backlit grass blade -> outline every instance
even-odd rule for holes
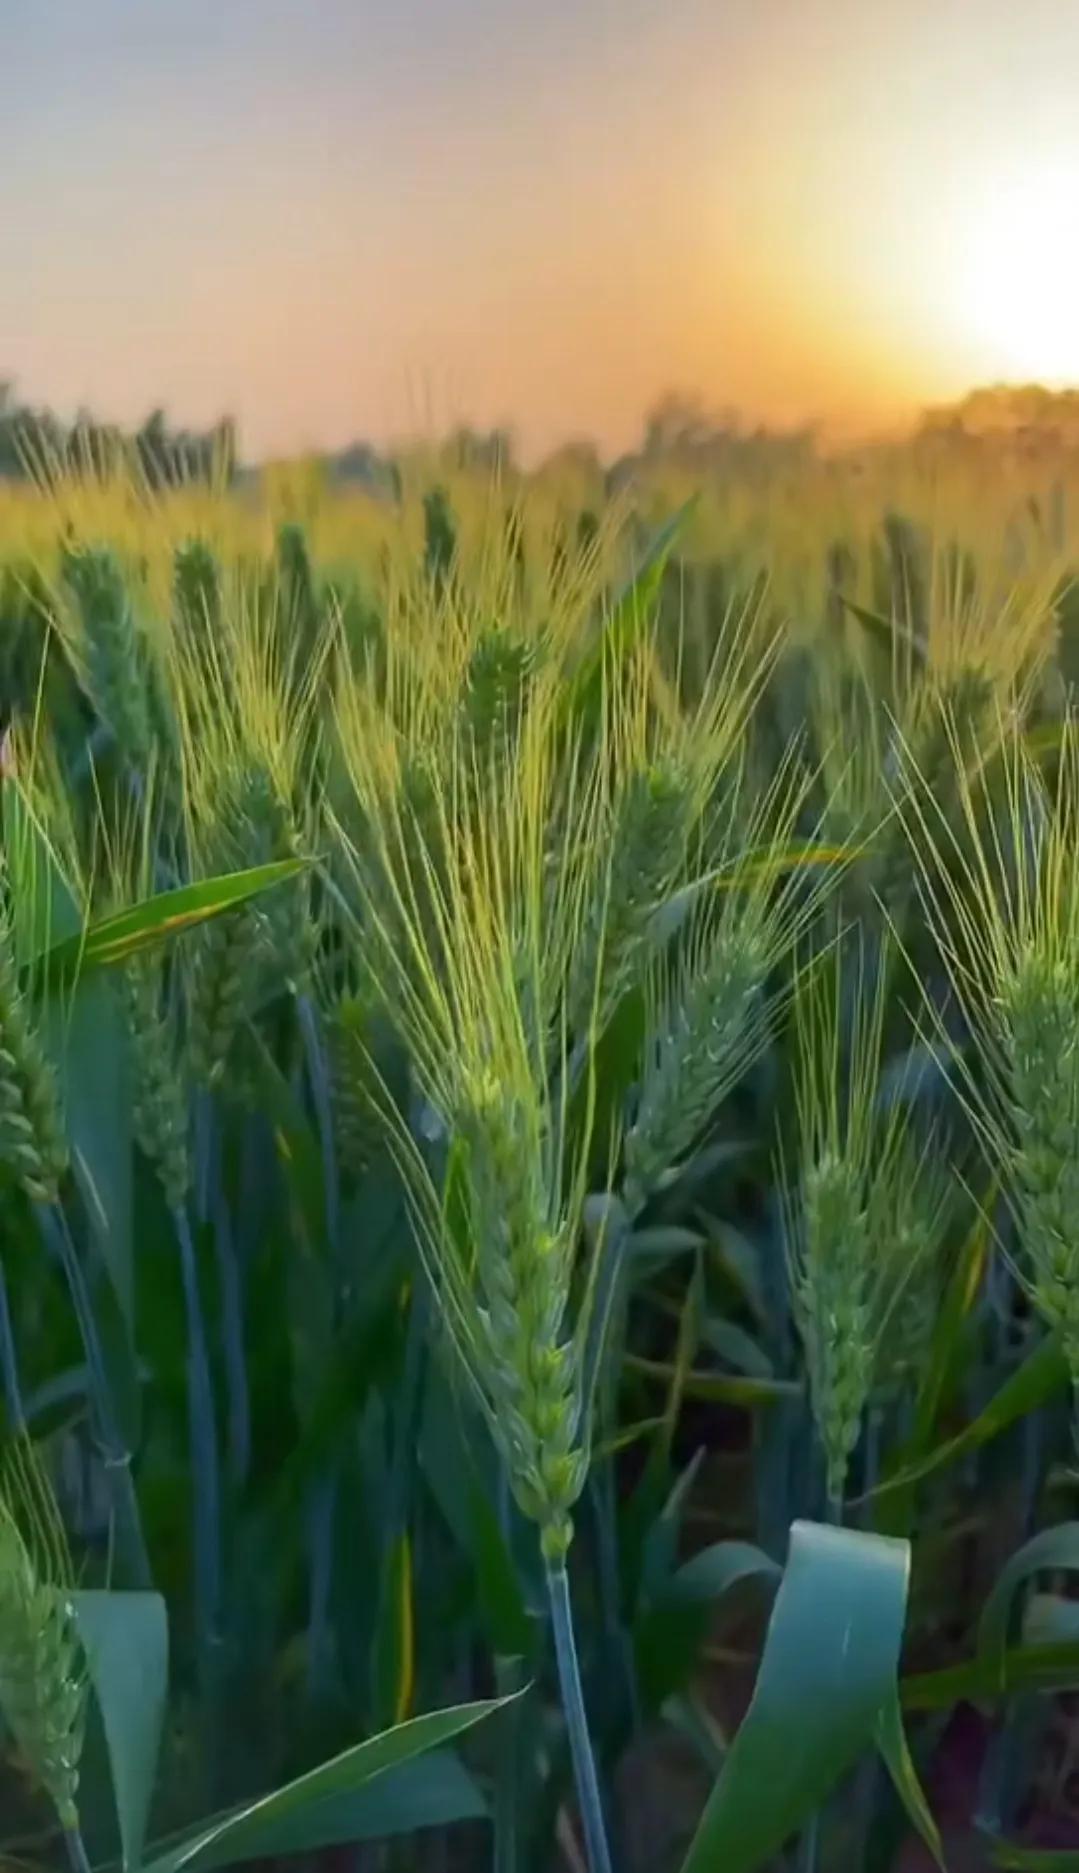
[[[286,859],[187,885],[154,896],[124,910],[90,923],[87,928],[52,945],[41,959],[42,968],[49,980],[62,981],[98,969],[126,962],[144,948],[199,925],[292,878],[305,869],[306,860]]]
[[[928,647],[917,633],[896,617],[889,617],[857,603],[840,594],[839,599],[844,609],[860,623],[870,636],[889,652],[893,650],[898,639],[911,654],[915,665],[920,669],[928,660]]]
[[[323,1821],[326,1806],[366,1787],[376,1779],[449,1742],[513,1700],[501,1699],[468,1704],[430,1713],[394,1727],[346,1751],[312,1771],[188,1837],[146,1864],[145,1873],[183,1873],[183,1869],[207,1869],[275,1855],[287,1841],[286,1852],[302,1852],[313,1844],[325,1844]]]
[[[597,643],[592,647],[567,685],[561,708],[562,719],[567,723],[578,717],[595,722],[600,712],[605,663],[608,658],[622,659],[651,622],[667,561],[696,504],[696,496],[677,510],[654,535],[635,571],[613,601]]]
[[[877,1743],[897,1793],[909,1818],[941,1869],[945,1865],[940,1833],[916,1772],[905,1731],[897,1687],[883,1705],[877,1724]]]
[[[964,1342],[964,1330],[982,1288],[993,1239],[986,1206],[978,1214],[961,1248],[943,1296],[930,1339],[927,1357],[916,1397],[913,1431],[893,1459],[894,1480],[889,1480],[888,1494],[878,1503],[877,1526],[881,1533],[906,1535],[914,1509],[914,1490],[917,1477],[912,1473],[931,1450],[933,1435],[942,1403],[955,1382],[956,1369]]]
[[[1037,1690],[1048,1692],[1079,1689],[1079,1640],[1056,1644],[1020,1645],[1006,1651],[1001,1662],[980,1654],[957,1665],[904,1677],[900,1686],[902,1708],[912,1711],[947,1711],[960,1702],[991,1702],[1003,1694]]]
[[[1069,1380],[1067,1365],[1059,1343],[1053,1334],[1039,1343],[972,1422],[962,1432],[938,1445],[925,1456],[882,1482],[872,1494],[874,1498],[882,1498],[901,1490],[950,1465],[989,1442],[1022,1418],[1066,1390]]]
[[[722,893],[759,883],[776,882],[798,871],[835,871],[849,866],[870,851],[870,842],[840,844],[817,841],[808,841],[747,851],[731,863],[716,867],[674,891],[658,905],[651,919],[650,935],[657,940],[667,940],[682,926],[695,904],[712,892]]]
[[[1014,1842],[998,1841],[990,1849],[991,1864],[1014,1873],[1079,1873],[1079,1849],[1048,1849],[1028,1848]]]

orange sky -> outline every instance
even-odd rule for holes
[[[199,423],[233,410],[251,453],[341,442],[455,419],[510,420],[529,452],[583,432],[614,449],[636,436],[645,405],[671,385],[767,418],[876,425],[989,378],[1079,379],[1079,5],[1066,0],[634,0],[228,0],[4,0],[5,149],[0,194],[0,368],[27,396],[129,420],[162,401],[177,422]]]

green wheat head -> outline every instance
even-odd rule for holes
[[[690,906],[686,926],[674,937],[673,954],[661,953],[646,979],[646,1029],[641,1073],[633,1120],[626,1133],[624,1200],[634,1213],[678,1166],[712,1113],[768,1044],[771,1028],[769,980],[815,913],[831,882],[827,870],[807,885],[787,869],[792,836],[807,794],[805,782],[790,760],[781,767],[770,789],[754,804],[736,784],[712,870],[682,893]]]
[[[829,1500],[841,1504],[848,1467],[889,1333],[905,1295],[941,1239],[945,1182],[937,1170],[933,1143],[916,1137],[911,1106],[899,1096],[883,1102],[881,1085],[886,1019],[898,960],[887,944],[876,946],[852,932],[799,974],[792,999],[798,1168],[795,1191],[787,1199],[787,1240],[795,1317],[805,1350],[811,1400],[826,1464]]]
[[[317,697],[322,665],[318,657],[302,666],[296,646],[283,643],[278,617],[253,602],[242,584],[233,587],[218,635],[200,647],[174,637],[172,672],[179,721],[188,849],[196,875],[207,876],[296,856],[312,847],[317,812]],[[206,1084],[220,1081],[255,992],[267,978],[299,988],[308,981],[317,940],[308,879],[303,874],[283,887],[273,902],[247,906],[204,927],[191,947],[191,1017],[189,1041],[193,1072]],[[207,683],[219,701],[209,716],[202,707]]]
[[[78,1826],[77,1800],[87,1698],[87,1682],[71,1602],[72,1567],[56,1505],[33,1447],[22,1439],[11,1449],[0,1472],[0,1708],[27,1773],[51,1800],[64,1829]]]
[[[370,982],[355,992],[327,994],[323,999],[333,1105],[334,1134],[339,1162],[347,1173],[359,1177],[368,1169],[385,1142],[383,1118],[385,1091],[384,1078],[374,1063],[379,1056],[385,1017],[377,994]]]
[[[124,756],[137,771],[149,762],[154,742],[145,651],[137,629],[124,573],[115,556],[105,548],[85,547],[69,554],[64,565],[64,579],[73,601],[79,629],[74,651],[84,670],[90,696]]]
[[[366,836],[378,843],[374,865],[352,852],[372,973],[399,1035],[409,1048],[415,1082],[445,1138],[445,1169],[434,1168],[394,1105],[383,1100],[384,1122],[409,1192],[422,1248],[451,1344],[492,1427],[515,1497],[537,1526],[548,1559],[564,1556],[572,1534],[572,1510],[586,1475],[590,1401],[582,1395],[582,1352],[592,1285],[581,1226],[590,1125],[590,1098],[571,1131],[565,1092],[555,1096],[547,1073],[552,1046],[564,1062],[568,1042],[560,996],[588,867],[589,801],[594,814],[597,791],[581,783],[581,843],[554,852],[558,876],[551,880],[551,824],[568,769],[553,730],[556,718],[533,707],[523,722],[519,757],[488,795],[483,812],[457,817],[454,804],[467,790],[467,771],[436,772],[422,818],[409,814],[397,787],[381,791],[379,742],[366,738],[348,747],[358,791],[367,803]]]
[[[960,818],[954,830],[924,789],[910,801],[922,855],[926,909],[974,1046],[973,1058],[952,1047],[955,1077],[994,1173],[1003,1177],[1015,1223],[1018,1269],[1046,1323],[1059,1332],[1074,1384],[1079,1386],[1079,1227],[1077,1220],[1079,1145],[1079,737],[1071,716],[1063,723],[1055,770],[1047,775],[1021,740],[1002,736],[1001,754],[992,771],[970,773],[957,726],[951,732]]]
[[[133,1076],[132,1122],[139,1147],[157,1172],[169,1206],[174,1209],[182,1207],[190,1186],[191,1168],[188,1133],[189,1101],[176,1022],[168,1008],[162,959],[154,955],[133,959],[124,970],[123,986],[130,1023]]]
[[[19,969],[8,892],[8,878],[0,866],[0,1158],[10,1166],[29,1195],[40,1201],[53,1201],[68,1168],[69,1155],[58,1079],[40,1038],[36,1016]]]
[[[568,1002],[571,1025],[576,1033],[602,1032],[627,989],[645,972],[654,956],[654,918],[665,898],[700,869],[725,781],[737,768],[753,706],[776,653],[777,640],[760,641],[756,609],[750,608],[726,620],[694,709],[682,707],[677,679],[666,672],[649,635],[606,671],[600,722],[602,822],[593,861],[593,879],[569,978]],[[566,817],[566,837],[575,837],[571,819]]]

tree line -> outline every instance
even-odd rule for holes
[[[153,410],[136,429],[102,421],[83,409],[69,423],[48,408],[31,405],[17,397],[12,383],[0,381],[0,478],[19,480],[72,469],[101,468],[121,457],[136,464],[149,484],[156,487],[181,477],[230,481],[237,470],[237,436],[234,422],[227,417],[203,431],[172,427],[162,409]]]

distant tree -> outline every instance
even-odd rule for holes
[[[788,464],[813,456],[817,439],[811,426],[790,430],[772,430],[765,426],[747,427],[737,410],[727,407],[710,414],[697,394],[675,391],[665,393],[647,413],[639,453],[623,457],[608,470],[608,488],[620,488],[632,479],[639,466],[670,460],[702,476],[733,471],[747,477],[769,474],[779,463]]]
[[[164,410],[157,408],[150,413],[136,433],[134,440],[135,455],[142,472],[149,486],[157,488],[170,479],[168,455],[169,449],[169,439]]]
[[[89,409],[81,408],[71,423],[63,423],[51,410],[35,408],[18,400],[11,380],[0,380],[0,478],[17,479],[39,468],[49,470],[66,468],[78,472],[103,472],[125,455],[133,458],[151,486],[158,487],[173,479],[233,479],[237,465],[237,442],[235,424],[228,417],[204,432],[170,429],[164,410],[154,409],[134,433],[127,433],[117,425],[100,422]]]
[[[914,439],[922,445],[959,447],[968,446],[1021,448],[1025,451],[1052,453],[1079,449],[1079,389],[1050,390],[1039,384],[1016,385],[1001,384],[977,388],[954,403],[930,409],[923,415]]]
[[[425,564],[428,575],[437,591],[444,587],[450,575],[456,548],[457,535],[455,518],[448,494],[442,486],[435,486],[424,494]]]
[[[395,499],[399,493],[396,477],[396,467],[392,460],[366,441],[358,440],[342,450],[326,458],[327,472],[333,480],[360,484],[372,493]]]
[[[453,467],[461,470],[486,472],[498,476],[513,466],[513,444],[511,432],[505,428],[495,427],[488,431],[476,430],[464,424],[452,431],[446,445],[446,452]]]

